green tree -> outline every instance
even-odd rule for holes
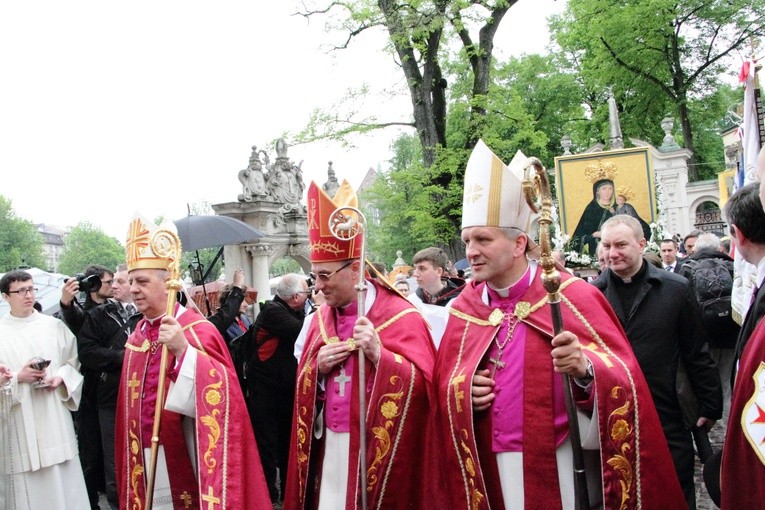
[[[4,272],[24,266],[45,268],[45,259],[42,248],[43,244],[43,238],[31,222],[17,217],[13,209],[11,200],[0,194],[0,271]]]
[[[434,229],[453,233],[459,225],[459,203],[455,203],[455,190],[462,188],[462,169],[477,140],[484,135],[493,61],[494,38],[502,20],[517,0],[390,0],[337,2],[321,1],[307,2],[301,14],[307,17],[327,14],[329,28],[335,32],[342,32],[342,41],[335,45],[335,49],[346,48],[354,38],[371,29],[383,29],[387,32],[389,47],[404,77],[412,107],[410,119],[379,121],[376,117],[360,118],[348,108],[349,100],[366,91],[353,92],[343,100],[345,107],[329,112],[316,111],[306,129],[296,137],[298,141],[305,142],[321,139],[344,139],[351,133],[362,133],[389,126],[413,126],[420,145],[422,166],[427,178],[424,190],[430,202],[438,207],[429,207],[431,221],[440,222]],[[459,137],[450,137],[447,132],[447,112],[455,104],[463,105],[461,124],[464,130]],[[449,76],[449,62],[453,57],[450,47],[458,48],[464,71],[462,76]],[[448,87],[451,78],[462,81],[461,100],[456,104]],[[441,220],[446,222],[447,228],[441,228]]]
[[[81,222],[71,230],[65,239],[63,251],[59,263],[59,272],[70,275],[81,272],[90,264],[99,264],[113,270],[120,264],[125,264],[125,249],[116,238],[108,236],[99,228],[87,222]]]
[[[625,110],[635,112],[627,120],[627,124],[649,123],[633,133],[658,133],[648,139],[654,141],[661,135],[656,128],[661,117],[673,109],[681,127],[684,146],[696,154],[695,132],[691,104],[694,99],[705,97],[717,88],[720,74],[731,61],[730,57],[764,33],[765,6],[755,0],[688,0],[681,2],[670,0],[569,0],[564,14],[553,18],[551,27],[557,41],[566,53],[572,55],[586,80],[591,83],[599,83],[602,87],[613,86],[617,100]],[[692,158],[689,170],[691,180],[699,180],[699,164]]]

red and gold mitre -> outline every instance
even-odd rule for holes
[[[343,221],[342,215],[336,213],[340,207],[349,207],[358,208],[358,202],[356,194],[347,181],[343,181],[334,197],[330,198],[322,188],[312,181],[308,189],[307,196],[308,225],[310,256],[311,262],[331,262],[361,257],[362,234],[351,238],[339,239],[334,235],[330,227],[330,221]]]
[[[130,224],[126,244],[126,262],[128,271],[139,269],[156,269],[169,270],[172,263],[181,257],[181,247],[180,242],[177,238],[177,230],[174,224],[170,222],[166,222],[159,226],[136,213]]]

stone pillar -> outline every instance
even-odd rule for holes
[[[688,181],[688,173],[687,162],[692,153],[686,149],[663,152],[652,149],[655,174],[659,193],[659,198],[667,224],[667,228],[672,235],[676,233],[684,234],[693,229],[694,218],[690,216],[687,191]]]
[[[252,260],[251,268],[252,280],[252,286],[258,291],[258,300],[266,299],[270,295],[269,278],[270,257],[274,252],[273,246],[263,245],[248,245],[246,249],[251,256]]]

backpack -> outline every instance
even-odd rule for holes
[[[704,327],[707,331],[711,347],[733,347],[738,331],[739,325],[732,319],[731,296],[733,285],[733,265],[731,261],[720,258],[705,258],[698,260],[688,260],[683,266],[683,273],[691,282],[697,302],[700,308]]]
[[[243,394],[246,398],[248,397],[247,372],[250,361],[254,353],[252,340],[255,338],[256,331],[254,331],[255,325],[253,324],[249,329],[234,339],[228,344],[229,350]]]

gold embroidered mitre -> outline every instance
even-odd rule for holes
[[[126,244],[126,261],[128,271],[139,269],[156,269],[169,270],[172,263],[180,259],[181,253],[181,246],[177,236],[177,230],[173,222],[166,222],[159,226],[136,213],[130,224]],[[163,231],[171,235],[162,235]]]

